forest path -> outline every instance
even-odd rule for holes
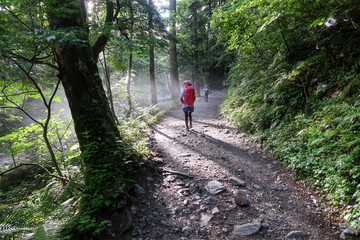
[[[167,114],[154,128],[150,129],[150,146],[153,151],[152,157],[138,175],[139,186],[132,209],[134,216],[133,228],[125,238],[134,240],[157,239],[165,240],[184,239],[303,239],[325,240],[339,239],[335,227],[330,227],[328,218],[324,218],[327,211],[319,207],[318,197],[301,183],[296,182],[294,176],[282,166],[280,162],[269,158],[262,154],[258,144],[232,128],[228,122],[217,118],[218,106],[227,94],[223,91],[213,91],[209,97],[209,102],[204,102],[203,97],[197,100],[195,106],[193,128],[189,131],[185,131],[184,116],[180,106]],[[216,194],[208,193],[218,187],[221,192]],[[206,187],[209,182],[215,183],[213,187]]]

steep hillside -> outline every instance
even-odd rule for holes
[[[353,225],[359,226],[360,178],[360,140],[359,135],[360,121],[360,77],[359,79],[360,51],[358,45],[360,41],[360,10],[354,1],[277,1],[270,2],[259,0],[224,4],[215,15],[214,26],[218,31],[218,36],[222,39],[226,39],[229,51],[237,52],[237,57],[228,76],[229,94],[221,109],[221,114],[227,117],[240,129],[256,135],[273,154],[279,158],[300,175],[305,177],[318,189],[322,191],[325,197],[339,208],[339,213]]]

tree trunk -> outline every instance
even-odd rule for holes
[[[54,52],[59,69],[59,77],[62,82],[69,104],[77,136],[82,154],[83,168],[85,183],[83,195],[81,199],[81,207],[78,220],[74,220],[69,228],[73,228],[74,233],[79,239],[93,230],[89,226],[93,218],[99,223],[103,214],[110,212],[120,212],[119,208],[128,209],[128,204],[121,205],[117,202],[120,197],[126,200],[127,184],[132,172],[132,162],[137,156],[122,140],[108,103],[96,63],[97,55],[105,47],[101,44],[108,40],[100,37],[92,49],[89,44],[88,35],[85,22],[86,16],[84,0],[69,0],[53,1],[48,11],[51,29],[71,32],[80,40],[82,44],[77,44],[69,42],[54,44]],[[125,226],[131,218],[126,213]],[[63,9],[67,10],[66,14],[59,12]]]
[[[195,88],[196,96],[200,96],[200,83],[201,81],[200,77],[199,62],[199,57],[198,42],[195,40],[194,59],[194,86]],[[195,7],[193,10],[193,21],[194,27],[193,32],[194,30],[194,35],[195,39],[198,37],[198,30],[197,32],[198,25],[197,14],[197,10]]]
[[[149,13],[149,33],[151,40],[151,42],[149,48],[149,68],[150,82],[151,102],[153,104],[157,104],[157,93],[155,81],[155,71],[154,52],[153,32],[153,13]],[[149,5],[153,6],[153,1],[151,0],[149,0]]]
[[[113,116],[116,122],[117,125],[119,122],[116,115],[114,107],[112,92],[110,78],[109,68],[107,65],[106,57],[105,53],[105,49],[103,52],[104,69],[105,75],[106,88],[107,92],[107,96]]]
[[[175,16],[174,16],[176,12],[176,0],[169,0],[170,2],[170,24],[169,39],[170,37],[169,44],[170,69],[169,73],[171,89],[170,89],[172,96],[173,100],[179,98],[180,94],[180,89],[178,71],[177,53],[176,40],[175,42],[176,36],[176,27]]]
[[[126,84],[127,96],[129,108],[127,112],[127,116],[131,116],[130,115],[133,110],[133,107],[131,95],[131,81],[132,75],[131,77],[132,67],[133,57],[133,53],[131,52],[129,56],[128,65],[127,82]]]

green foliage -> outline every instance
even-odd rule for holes
[[[45,165],[49,163],[50,156],[46,145],[43,139],[43,130],[42,126],[33,123],[28,126],[16,129],[0,138],[0,142],[9,152],[9,154],[13,154],[16,159],[28,159],[28,161],[35,160]],[[67,161],[78,155],[78,150],[71,147],[76,143],[71,136],[72,124],[71,120],[65,121],[61,121],[59,116],[54,116],[50,122],[50,126],[48,130],[48,134],[50,142],[59,151],[56,151],[56,156],[65,167]],[[8,145],[9,141],[13,144]]]
[[[116,203],[127,191],[131,185],[133,171],[141,154],[146,154],[145,140],[137,124],[143,127],[156,121],[157,109],[152,107],[137,110],[129,119],[123,119],[124,125],[122,130],[127,136],[117,141],[115,149],[98,139],[91,139],[80,156],[78,147],[71,137],[72,125],[69,121],[63,122],[56,116],[51,119],[48,126],[46,121],[33,117],[35,124],[20,128],[16,126],[4,130],[0,140],[17,161],[32,161],[43,164],[52,172],[49,162],[50,157],[42,138],[43,130],[47,130],[50,143],[55,150],[55,158],[59,160],[64,175],[72,180],[64,187],[55,181],[41,181],[34,187],[28,188],[34,183],[26,179],[18,182],[1,191],[1,201],[7,206],[16,203],[29,209],[29,213],[32,231],[36,228],[33,239],[64,239],[59,236],[61,226],[65,225],[80,232],[85,232],[98,237],[106,223],[100,215],[117,207]],[[38,2],[13,0],[9,6],[8,1],[0,1],[0,54],[1,58],[0,79],[0,107],[8,109],[0,113],[10,120],[18,113],[10,110],[18,109],[28,110],[28,102],[43,100],[50,114],[49,98],[52,97],[50,90],[53,86],[53,80],[60,71],[54,63],[53,45],[70,47],[88,44],[84,37],[88,33],[78,29],[69,28],[59,31],[49,30],[49,20],[52,15],[66,17],[78,12],[65,5],[53,7],[56,1]],[[122,53],[114,56],[110,71],[114,71],[116,80],[120,77],[119,69],[124,70],[123,66],[117,68],[117,63],[124,64],[123,51],[136,52],[143,59],[150,43],[159,48],[167,47],[165,40],[159,37],[163,34],[158,16],[155,10],[144,1],[122,1],[121,10],[118,16],[118,26],[97,24],[98,19],[104,20],[106,16],[103,6],[97,6],[97,10],[89,15],[90,42],[94,43],[99,35],[105,34],[111,38],[111,51],[116,52],[118,47]],[[20,222],[3,224],[4,231],[10,234],[25,230]],[[153,13],[155,22],[154,37],[149,37],[147,23],[148,13]],[[121,29],[122,37],[111,35],[110,30]],[[140,67],[146,66],[146,62],[142,59]],[[15,213],[6,213],[6,216],[15,216]],[[2,126],[6,125],[6,121],[1,121]],[[59,100],[56,96],[53,100]]]
[[[41,183],[36,180],[28,179],[23,180],[20,185],[17,183],[11,186],[7,190],[2,186],[1,192],[6,198],[0,200],[3,204],[0,208],[0,215],[1,229],[0,233],[7,239],[23,239],[25,233],[33,236],[29,239],[62,239],[60,233],[63,225],[71,218],[78,208],[78,201],[81,196],[81,188],[83,188],[83,181],[78,169],[75,168],[70,174],[73,176],[71,181],[64,187],[56,179],[51,179],[45,187],[41,187]]]
[[[83,174],[92,177],[86,184],[81,185],[83,192],[80,197],[87,200],[88,205],[82,205],[78,207],[80,211],[67,222],[65,227],[66,235],[75,237],[76,233],[86,233],[92,237],[97,237],[102,234],[106,221],[103,217],[117,207],[114,205],[125,195],[129,187],[133,185],[132,174],[139,163],[134,161],[138,160],[143,156],[147,156],[150,152],[146,145],[146,137],[143,131],[150,125],[154,124],[163,113],[155,105],[147,108],[137,108],[136,111],[127,118],[123,118],[119,126],[122,134],[122,138],[119,142],[118,151],[107,151],[108,147],[101,142],[93,142],[87,146],[87,150],[81,154],[82,161],[92,156],[100,156],[98,160],[90,164],[97,164],[96,167],[91,166],[91,171],[83,166]],[[161,107],[165,111],[171,108],[173,105]],[[100,182],[104,184],[94,184]]]
[[[237,53],[237,60],[233,64],[228,76],[229,94],[220,111],[221,115],[230,119],[240,129],[254,134],[265,143],[266,148],[300,175],[305,177],[331,201],[336,205],[348,204],[352,206],[346,211],[348,220],[354,226],[359,227],[360,177],[359,119],[360,115],[359,93],[359,50],[356,43],[360,38],[357,28],[360,18],[358,10],[354,8],[355,1],[330,2],[321,0],[317,1],[235,1],[226,3],[217,9],[212,20],[212,27],[216,30],[219,41],[226,41],[229,51]]]
[[[41,227],[36,228],[35,232],[31,237],[30,239],[33,240],[59,240],[64,239],[62,235],[60,234],[59,229],[60,229],[58,225],[56,223],[50,222],[48,222],[43,225],[39,226]]]
[[[102,232],[105,223],[103,217],[110,212],[117,208],[118,199],[123,199],[133,182],[131,177],[134,172],[134,168],[139,164],[135,161],[140,158],[139,153],[132,148],[131,143],[125,140],[118,140],[116,151],[112,146],[110,147],[102,141],[93,141],[89,143],[81,154],[81,158],[83,162],[82,167],[83,174],[86,180],[81,195],[81,204],[79,207],[79,212],[68,221],[65,228],[67,235],[78,234],[98,237]]]
[[[218,3],[216,2],[205,2],[194,0],[186,0],[177,2],[176,22],[181,26],[177,31],[176,34],[179,70],[179,75],[180,79],[193,79],[196,86],[199,85],[199,87],[204,85],[209,84],[220,88],[222,86],[223,76],[225,70],[233,59],[233,55],[229,53],[224,53],[224,48],[223,44],[218,44],[213,30],[210,26],[210,20],[214,10]]]
[[[307,117],[303,115],[298,115],[292,123],[288,123],[271,130],[266,133],[267,147],[273,150],[274,154],[288,164],[288,166],[300,174],[306,176],[313,184],[327,196],[329,200],[336,201],[339,205],[343,205],[349,202],[359,202],[360,178],[360,166],[357,160],[360,156],[360,150],[359,145],[360,141],[359,134],[360,126],[358,122],[360,115],[360,106],[358,101],[355,105],[328,103],[324,109],[314,113],[313,117]],[[352,207],[353,214],[351,220],[355,226],[359,222],[358,215],[358,203]]]
[[[21,235],[22,233],[31,232],[34,224],[36,224],[36,219],[33,214],[36,210],[26,205],[20,205],[16,206],[16,205],[11,206],[7,205],[0,205],[0,236],[3,239],[13,239],[13,237],[17,235]]]

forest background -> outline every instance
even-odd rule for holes
[[[360,123],[360,80],[359,76],[360,60],[360,8],[355,0],[336,1],[250,0],[220,1],[171,0],[167,9],[170,17],[162,17],[152,1],[135,0],[107,1],[36,1],[0,0],[0,95],[1,135],[0,236],[6,239],[35,239],[96,237],[104,231],[108,213],[115,209],[123,214],[126,220],[130,192],[134,183],[132,179],[139,165],[150,156],[143,130],[168,109],[177,104],[182,80],[189,79],[193,81],[199,97],[201,88],[206,84],[212,89],[227,87],[228,95],[219,112],[220,116],[227,118],[240,130],[252,135],[263,144],[264,150],[278,158],[323,195],[324,203],[332,207],[334,214],[354,227],[360,227],[360,143],[359,133]]]

